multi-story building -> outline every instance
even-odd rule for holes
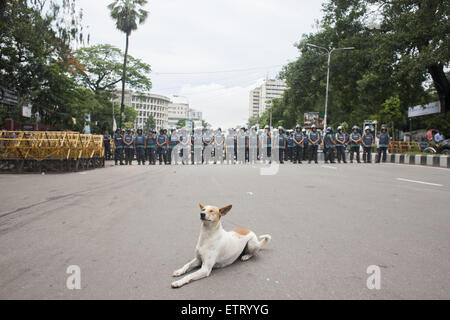
[[[134,124],[135,129],[143,128],[149,116],[152,115],[156,126],[156,130],[168,127],[168,106],[171,101],[170,98],[160,95],[149,93],[137,93],[131,90],[126,90],[125,95],[124,104],[127,106],[131,106],[139,113]],[[121,91],[117,91],[115,102],[120,104]]]
[[[171,102],[168,106],[168,127],[171,128],[176,128],[178,121],[184,119],[188,119],[189,117],[189,102],[187,98],[185,97],[177,96],[173,96]]]
[[[189,110],[188,119],[190,120],[197,121],[201,121],[203,120],[202,116],[202,112],[201,111],[193,110],[195,109],[191,109]]]
[[[286,88],[286,84],[285,80],[271,79],[266,79],[261,86],[254,89],[250,91],[249,108],[249,115],[250,117],[254,116],[258,117],[262,115],[268,107],[270,107],[272,103],[272,99],[281,97]]]
[[[249,100],[250,101],[249,106],[249,117],[258,117],[259,115],[260,102],[260,98],[261,86],[250,91]]]

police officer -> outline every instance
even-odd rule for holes
[[[209,164],[211,160],[211,158],[213,147],[213,142],[214,142],[212,133],[210,129],[206,129],[203,135],[202,141],[203,143],[203,163],[205,164]]]
[[[110,160],[111,158],[111,137],[109,134],[108,130],[106,130],[103,137],[105,153],[105,160]]]
[[[301,125],[297,124],[295,131],[292,138],[293,142],[293,156],[292,160],[294,164],[298,163],[300,164],[302,163],[303,151],[304,135],[303,137],[302,129]]]
[[[156,135],[156,131],[151,129],[149,130],[149,134],[146,138],[146,146],[149,163],[149,165],[155,165],[156,163],[156,140],[157,142]]]
[[[354,126],[353,125],[352,132],[349,137],[350,153],[350,162],[353,163],[354,154],[356,151],[356,156],[358,164],[359,163],[361,163],[360,158],[360,146],[362,138],[360,132],[359,134],[359,130],[358,126]]]
[[[229,164],[234,164],[234,141],[235,143],[234,134],[234,130],[233,128],[229,128],[228,131],[228,135],[227,133],[225,144],[226,142],[226,163]]]
[[[271,163],[272,151],[272,136],[271,129],[270,127],[266,125],[264,129],[265,131],[261,139],[261,150],[263,150],[263,160],[269,163],[270,164]]]
[[[280,164],[283,164],[284,162],[284,157],[286,149],[287,140],[284,129],[283,127],[279,126],[278,129],[278,134],[277,139],[275,142],[275,143],[274,147],[278,149],[278,155]]]
[[[136,158],[138,162],[138,165],[141,165],[141,161],[144,166],[145,164],[145,143],[146,138],[144,134],[142,129],[138,129],[134,141],[136,153]]]
[[[172,158],[174,161],[176,165],[177,163],[177,154],[178,149],[177,147],[179,142],[179,138],[175,129],[171,129],[171,133],[169,137],[169,148],[167,158],[170,165],[172,162]]]
[[[287,129],[286,141],[287,139],[286,148],[285,161],[289,161],[294,162],[294,151],[293,130],[289,129],[288,131]]]
[[[309,155],[309,143],[307,130],[304,128],[302,129],[303,139],[304,137],[303,144],[303,149],[302,160],[305,161],[307,160],[307,156]]]
[[[113,137],[115,148],[115,165],[117,165],[119,161],[120,163],[120,165],[124,165],[123,160],[123,150],[124,146],[123,137],[120,129],[117,129],[114,134]]]
[[[214,163],[215,165],[219,161],[222,165],[224,161],[224,148],[225,138],[220,127],[217,131],[215,134],[214,139]]]
[[[245,164],[246,149],[246,145],[247,139],[246,141],[245,127],[241,127],[237,136],[237,163],[244,164]]]
[[[324,161],[326,164],[329,160],[330,163],[335,163],[334,158],[334,150],[336,143],[336,142],[333,136],[333,129],[329,126],[326,130],[326,134],[323,140],[324,154]]]
[[[387,150],[389,146],[390,140],[389,134],[387,132],[387,128],[384,124],[381,127],[381,132],[379,136],[378,149],[378,157],[376,162],[380,164],[381,158],[381,154],[383,154],[383,160],[382,158],[383,163],[386,162],[387,154]]]
[[[132,165],[132,161],[134,157],[134,138],[132,134],[132,130],[130,129],[128,129],[126,134],[125,134],[123,138],[125,151],[125,164],[128,165]]]
[[[363,159],[365,163],[371,163],[371,152],[372,146],[374,143],[374,136],[371,131],[369,126],[366,126],[364,130],[365,132],[362,139],[363,151],[364,151],[363,155]]]
[[[310,164],[313,159],[317,165],[318,161],[317,158],[318,148],[321,142],[321,138],[320,134],[317,130],[317,129],[316,125],[312,125],[311,128],[311,132],[310,132],[308,137],[308,141],[310,145],[310,152],[308,164],[309,162]]]
[[[157,142],[156,140],[158,159],[159,159],[159,163],[161,166],[164,160],[164,164],[168,164],[167,154],[167,150],[168,140],[167,136],[165,133],[165,129],[160,129],[160,133],[157,137]]]
[[[203,140],[202,131],[200,128],[196,128],[198,129],[195,129],[193,138],[194,150],[194,164],[201,164],[202,162],[202,152]]]
[[[344,133],[344,127],[339,125],[338,130],[338,131],[335,136],[336,148],[338,162],[341,163],[341,161],[346,164],[345,149],[346,141],[346,137]]]
[[[252,128],[251,126],[251,131],[249,135],[249,144],[248,142],[249,148],[249,163],[254,164],[256,163],[258,155],[258,136],[257,129],[254,125]]]

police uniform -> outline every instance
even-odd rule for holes
[[[134,156],[134,139],[132,134],[128,134],[128,133],[124,136],[125,146],[124,144],[125,152],[125,164],[128,165],[132,165],[132,163]]]
[[[205,133],[203,136],[203,163],[208,164],[211,160],[212,150],[213,144],[212,146],[213,138],[209,132],[205,132]]]
[[[148,157],[149,161],[149,164],[154,165],[155,165],[156,161],[156,137],[155,133],[152,132],[147,138],[146,144]]]
[[[111,136],[108,134],[104,134],[104,140],[103,138],[104,143],[105,153],[105,158],[106,160],[110,160],[111,158],[111,142],[110,144]]]
[[[334,141],[333,137],[332,132],[327,130],[327,132],[323,140],[324,148],[324,161],[326,164],[329,160],[330,163],[334,163],[334,148],[335,146],[333,142]]]
[[[115,164],[116,166],[119,160],[121,166],[122,164],[123,166],[123,150],[124,146],[123,139],[122,135],[119,133],[114,133],[113,137],[115,148],[115,154],[114,152],[115,158]]]
[[[172,163],[172,158],[175,162],[176,165],[177,163],[177,148],[179,136],[174,132],[173,131],[169,137],[169,142],[168,161],[170,163]]]
[[[303,138],[304,138],[303,143],[303,149],[302,160],[305,161],[307,160],[307,156],[309,155],[309,146],[310,144],[308,140],[308,135],[306,131],[307,130],[302,130]]]
[[[390,138],[387,132],[381,132],[379,137],[378,150],[378,155],[377,162],[378,164],[381,160],[381,154],[383,154],[382,162],[386,162],[387,154],[387,150],[389,146],[389,142]]]
[[[282,134],[278,133],[276,147],[278,150],[279,161],[282,165],[284,162],[285,148],[285,144],[287,139],[284,133],[284,131]]]
[[[360,163],[360,142],[355,142],[353,141],[357,141],[361,138],[361,134],[358,132],[355,133],[354,131],[350,134],[349,138],[350,138],[349,146],[350,144],[350,162],[353,162],[354,155],[355,151],[356,153],[357,162]]]
[[[363,143],[364,141],[363,148],[363,161],[366,163],[371,163],[371,153],[372,145],[374,142],[374,138],[372,133],[364,133],[363,138]]]
[[[234,148],[235,144],[233,143],[235,142],[234,137],[234,132],[231,130],[229,130],[229,132],[226,138],[226,160],[227,164],[233,164],[234,162],[234,153],[235,155]]]
[[[340,131],[338,131],[335,136],[336,145],[337,157],[339,163],[341,163],[341,161],[346,164],[345,149],[346,138],[345,134]]]
[[[313,159],[316,162],[314,163],[318,163],[317,157],[318,149],[319,145],[321,141],[320,133],[316,131],[311,131],[308,138],[311,140],[309,142],[310,146],[309,162],[310,164]]]
[[[159,160],[159,163],[162,164],[163,160],[166,165],[168,163],[167,154],[167,136],[161,132],[160,133],[157,137],[157,152]]]
[[[194,134],[193,141],[194,139],[194,163],[197,164],[201,164],[202,162],[202,152],[203,138],[201,132],[197,131]]]
[[[304,137],[301,130],[299,131],[296,130],[294,133],[293,137],[294,141],[294,151],[293,162],[296,163],[298,162],[300,164],[302,163],[303,153]]]
[[[223,163],[224,159],[223,158],[224,145],[225,139],[224,141],[224,136],[221,132],[217,132],[215,136],[214,137],[214,149],[215,147],[214,154],[214,159],[215,159],[214,163],[218,163],[217,162]]]
[[[258,152],[257,154],[258,140],[258,134],[252,130],[252,131],[249,136],[249,163],[255,163],[257,160]]]
[[[136,134],[135,139],[136,158],[138,162],[139,166],[140,165],[142,161],[142,164],[145,164],[145,142],[146,138],[144,134],[140,133],[142,134]]]
[[[264,155],[265,159],[264,160],[271,162],[272,152],[272,137],[270,132],[265,131],[265,132],[263,135],[263,143]]]
[[[287,136],[287,155],[286,153],[285,159],[289,161],[294,162],[294,154],[293,156],[294,148],[293,133],[290,132]]]

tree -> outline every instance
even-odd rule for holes
[[[150,130],[151,129],[155,129],[156,125],[156,123],[154,119],[153,115],[150,114],[147,119],[144,125],[144,131],[146,132]]]
[[[42,122],[64,128],[77,129],[79,124],[83,124],[84,113],[94,104],[91,100],[92,95],[87,94],[71,80],[68,74],[72,73],[78,66],[72,55],[71,46],[73,42],[83,43],[83,37],[81,21],[82,15],[76,13],[75,0],[60,1],[54,0],[23,0],[19,1],[1,1],[0,12],[0,85],[19,93],[19,106],[30,103],[33,105],[33,114],[38,111]],[[16,120],[21,121],[20,108],[16,108],[11,115]],[[79,121],[74,125],[73,116]],[[1,118],[7,115],[2,112]]]
[[[186,119],[182,119],[178,120],[178,121],[176,125],[177,130],[178,129],[182,128],[186,126],[186,121],[189,121]]]
[[[396,97],[396,111],[404,120],[395,120],[400,129],[407,129],[406,114],[408,107],[433,101],[436,97],[436,93],[426,90],[432,80],[426,67],[429,63],[448,66],[449,58],[448,42],[449,32],[444,31],[449,29],[448,8],[448,0],[438,3],[433,0],[376,1],[350,0],[328,0],[323,6],[323,17],[316,32],[304,35],[296,45],[300,53],[299,59],[284,67],[279,77],[286,79],[288,88],[280,99],[274,99],[272,107],[263,114],[259,124],[268,124],[271,110],[274,126],[281,125],[288,127],[294,126],[296,122],[301,123],[305,112],[323,112],[325,96],[327,57],[321,52],[310,48],[305,44],[310,43],[328,48],[355,47],[353,51],[338,51],[332,56],[328,112],[329,124],[336,127],[345,121],[351,126],[355,124],[362,125],[363,121],[384,115],[386,101],[395,102],[390,97]],[[431,39],[423,53],[413,44],[425,35],[424,39]],[[430,4],[436,17],[429,17],[421,2]],[[387,7],[379,10],[381,17],[375,15],[373,4],[382,4]],[[419,22],[421,13],[427,15],[428,20]],[[378,23],[368,23],[381,18],[380,27],[372,27]],[[408,22],[407,14],[417,15],[410,18],[418,24]],[[408,34],[404,36],[402,28],[406,28]],[[429,30],[425,30],[427,23],[431,23]]]
[[[75,76],[78,82],[85,87],[89,88],[95,93],[102,91],[112,91],[116,89],[116,84],[122,81],[123,72],[122,67],[122,63],[124,55],[120,49],[108,44],[94,46],[81,48],[76,52],[75,57],[79,63],[80,67]],[[140,60],[128,55],[127,76],[127,83],[129,88],[141,91],[150,91],[151,87],[150,75],[151,67]]]
[[[124,97],[127,78],[127,62],[129,42],[129,37],[134,30],[137,30],[138,24],[143,24],[147,18],[148,12],[142,8],[147,2],[147,0],[116,0],[107,6],[111,12],[111,16],[116,22],[117,29],[124,33],[126,37],[125,51],[123,65],[122,87],[121,108],[119,126],[122,126],[122,114],[124,111]]]
[[[406,0],[400,1],[370,0],[369,2],[377,7],[381,14],[382,20],[380,27],[381,32],[380,39],[383,43],[382,49],[394,55],[395,59],[395,71],[399,77],[422,77],[427,72],[433,82],[441,103],[441,109],[445,112],[450,110],[450,82],[444,70],[449,67],[450,55],[450,0]]]

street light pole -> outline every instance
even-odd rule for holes
[[[355,49],[354,47],[338,48],[334,48],[330,50],[324,47],[323,47],[308,43],[307,46],[316,48],[321,49],[326,51],[328,56],[327,65],[327,73],[326,94],[325,100],[324,121],[324,132],[326,132],[327,124],[327,115],[328,103],[329,87],[330,69],[331,55],[334,51],[341,50],[351,50]]]

